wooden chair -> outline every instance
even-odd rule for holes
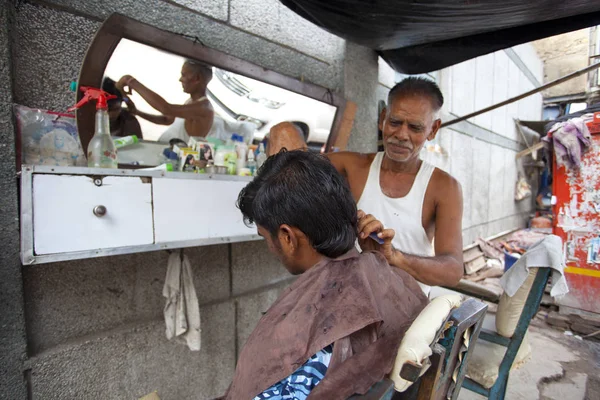
[[[471,355],[473,345],[479,336],[480,329],[487,309],[487,305],[475,299],[470,298],[464,301],[459,307],[452,310],[438,331],[431,346],[432,354],[429,358],[431,364],[425,373],[421,377],[423,366],[408,362],[404,363],[400,372],[400,377],[405,380],[414,383],[409,389],[401,393],[396,391],[392,379],[386,378],[372,386],[366,394],[351,396],[350,400],[386,400],[395,399],[422,400],[457,399],[463,381],[466,373],[466,366]]]
[[[537,268],[534,279],[526,299],[524,307],[520,316],[513,334],[510,338],[502,336],[495,332],[486,329],[482,329],[479,335],[479,340],[494,343],[506,347],[506,351],[498,367],[498,376],[491,387],[484,387],[481,383],[469,378],[464,379],[463,386],[467,389],[493,400],[499,400],[504,399],[505,394],[510,371],[529,326],[532,319],[538,311],[551,270],[550,268],[545,267]]]

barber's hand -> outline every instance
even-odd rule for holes
[[[124,76],[120,78],[118,82],[116,84],[117,89],[123,94],[131,95],[132,93],[130,85],[132,81],[136,81],[134,77],[130,75],[124,75]]]
[[[396,232],[392,229],[384,229],[383,224],[372,215],[368,214],[361,210],[358,210],[358,239],[360,247],[364,251],[372,250],[381,252],[391,265],[395,253],[392,242]],[[377,234],[377,237],[384,241],[382,245],[368,236],[373,233]]]
[[[128,110],[130,114],[135,115],[137,114],[137,108],[131,98],[125,95],[123,98],[124,102],[125,101],[127,109]]]

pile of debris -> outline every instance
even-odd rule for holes
[[[565,330],[565,334],[579,336],[582,338],[600,341],[600,317],[592,314],[583,312],[573,313],[569,313],[568,307],[565,310],[549,312],[546,318],[546,322],[550,325],[561,330]]]
[[[475,243],[464,249],[463,254],[465,274],[463,278],[468,284],[462,283],[463,289],[481,298],[496,302],[502,294],[503,290],[500,284],[500,278],[504,275],[506,262],[511,259],[518,259],[526,250],[546,236],[547,232],[533,229],[525,229],[500,235],[490,239],[477,239]],[[578,338],[600,341],[600,316],[582,311],[556,305],[550,295],[549,285],[546,290],[541,302],[542,308],[540,315],[549,325],[564,331],[566,335],[572,335]]]
[[[531,246],[544,238],[546,234],[530,229],[523,229],[512,233],[500,235],[495,238],[487,240],[482,238],[477,239],[475,243],[463,250],[463,255],[465,275],[464,279],[483,287],[493,292],[499,296],[502,294],[503,290],[500,284],[500,279],[505,271],[505,266],[510,259],[513,262],[517,259]]]
[[[465,274],[464,279],[482,286],[490,290],[499,296],[501,295],[503,291],[500,285],[500,278],[504,272],[504,260],[501,253],[497,256],[495,247],[483,239],[478,239],[474,245],[464,250],[463,255]],[[488,249],[486,252],[482,249]],[[493,250],[492,254],[489,249]]]

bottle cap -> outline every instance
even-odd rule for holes
[[[172,160],[176,160],[178,159],[178,155],[169,148],[165,148],[163,151],[163,155],[167,158]]]

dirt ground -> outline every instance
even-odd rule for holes
[[[565,335],[563,331],[552,328],[543,321],[543,315],[538,315],[532,322],[529,332],[529,338],[532,351],[531,359],[519,368],[511,371],[506,396],[506,400],[600,400],[600,342]],[[459,400],[477,400],[485,398],[463,388],[460,393]]]

